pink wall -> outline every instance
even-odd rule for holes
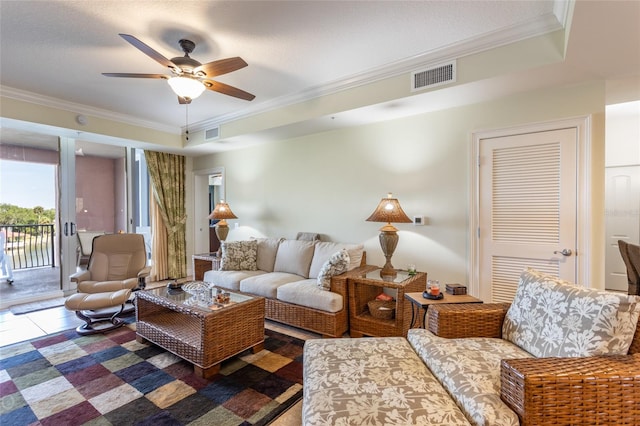
[[[115,208],[115,165],[113,159],[97,157],[80,157],[76,158],[76,222],[78,230],[103,231],[109,233],[115,232],[115,219],[116,215]]]

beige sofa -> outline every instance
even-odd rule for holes
[[[347,278],[375,268],[365,266],[366,256],[362,245],[327,242],[265,238],[247,241],[223,242],[220,270],[204,272],[204,281],[223,288],[263,296],[266,300],[266,318],[311,331],[330,337],[341,337],[348,329],[348,317]],[[344,249],[348,255],[348,264],[343,265],[346,272],[335,274],[323,274],[327,289],[322,289],[318,277],[323,271],[328,269],[331,258]]]
[[[522,273],[516,296],[512,304],[481,304],[435,305],[429,308],[429,330],[410,329],[407,338],[383,338],[320,340],[307,340],[304,350],[303,425],[343,424],[420,424],[447,425],[470,424],[479,425],[640,424],[640,356],[639,297],[589,290],[529,270]]]

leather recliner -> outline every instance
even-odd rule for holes
[[[106,234],[94,238],[87,270],[77,272],[70,276],[70,280],[77,283],[78,293],[69,296],[65,302],[65,307],[76,312],[77,316],[87,323],[76,328],[79,334],[89,334],[107,331],[125,324],[120,317],[133,312],[134,307],[130,299],[131,292],[144,287],[146,278],[150,272],[150,267],[146,266],[147,254],[143,234]],[[130,305],[125,309],[126,304]]]

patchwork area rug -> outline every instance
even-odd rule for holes
[[[302,363],[303,341],[265,329],[265,349],[255,355],[249,350],[222,363],[220,373],[208,380],[194,375],[192,365],[154,345],[137,343],[133,324],[103,335],[80,336],[73,330],[0,348],[0,425],[82,425],[265,425],[302,398]]]

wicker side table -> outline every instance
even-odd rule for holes
[[[422,291],[426,288],[426,273],[420,272],[412,276],[405,271],[398,271],[397,277],[392,281],[385,281],[380,276],[380,268],[357,277],[348,278],[349,288],[350,337],[374,336],[378,337],[391,336],[406,336],[411,320],[411,303],[405,300],[404,293]],[[395,293],[395,317],[390,319],[374,318],[369,311],[368,302],[374,300],[385,288],[391,293]]]
[[[197,306],[189,303],[190,295],[181,291],[173,292],[164,287],[136,292],[137,341],[149,341],[194,364],[195,374],[208,379],[218,372],[222,361],[251,348],[256,353],[263,349],[264,335],[265,298],[230,292],[231,304],[221,307]]]
[[[192,267],[193,271],[194,281],[202,281],[204,277],[204,273],[210,270],[218,270],[220,266],[220,259],[215,252],[209,253],[196,254],[192,255]]]
[[[436,300],[423,298],[423,292],[410,293],[412,292],[408,292],[403,296],[410,302],[412,307],[411,312],[411,328],[427,328],[427,315],[429,306],[441,304],[452,304],[475,303],[483,303],[483,301],[470,295],[465,294],[461,295],[443,294],[443,298]],[[422,316],[420,314],[422,310]]]

